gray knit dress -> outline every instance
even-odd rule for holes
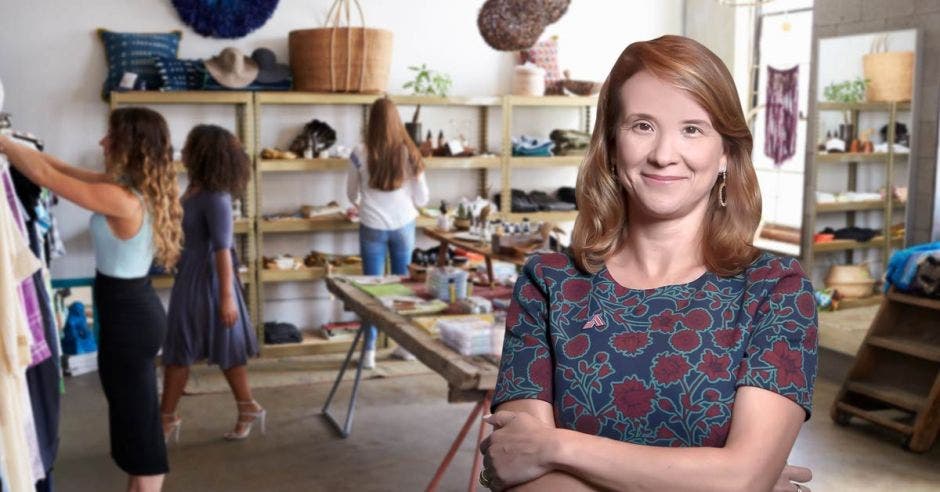
[[[189,365],[204,359],[224,370],[247,363],[247,359],[258,354],[257,338],[252,326],[237,273],[233,272],[232,279],[239,315],[237,322],[230,328],[224,326],[219,316],[220,292],[214,252],[232,249],[233,229],[231,197],[228,193],[197,191],[183,201],[183,219],[184,245],[171,294],[167,317],[167,333],[163,350],[163,362],[170,365]],[[233,252],[233,268],[236,263]]]

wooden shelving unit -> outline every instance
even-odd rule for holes
[[[893,198],[894,176],[895,166],[907,163],[911,158],[910,153],[895,153],[893,142],[887,152],[863,153],[817,153],[813,156],[811,169],[807,172],[806,191],[814,197],[806,202],[813,208],[809,214],[809,222],[804,225],[803,230],[801,262],[807,271],[811,272],[817,255],[843,253],[845,263],[855,263],[855,251],[875,249],[881,251],[882,265],[884,268],[892,251],[905,245],[904,237],[894,237],[890,240],[884,240],[892,234],[891,228],[896,213],[904,209],[906,205]],[[820,170],[844,166],[846,177],[844,189],[826,191],[858,191],[859,171],[862,166],[883,166],[885,179],[879,186],[885,190],[883,199],[852,202],[816,203],[814,194],[818,187]],[[831,217],[838,214],[845,216],[845,227],[855,226],[860,213],[880,212],[883,217],[882,234],[866,242],[842,240],[814,244],[813,237],[818,230],[817,217],[824,215]],[[860,113],[876,113],[887,114],[888,141],[895,142],[894,130],[899,112],[911,110],[911,103],[838,103],[816,102],[816,132],[821,131],[819,127],[819,113],[825,111],[837,111],[849,114],[854,127],[858,128]]]
[[[513,168],[534,168],[575,167],[580,165],[584,157],[580,155],[572,156],[528,157],[512,156],[512,144],[513,112],[514,108],[528,107],[533,108],[548,108],[569,107],[581,109],[583,118],[583,131],[591,132],[591,110],[597,106],[597,96],[543,96],[539,97],[523,96],[505,96],[502,100],[503,125],[502,150],[502,174],[500,210],[511,214],[511,193],[512,185],[511,174]],[[537,213],[517,215],[521,216],[535,217]],[[568,215],[574,220],[575,215]]]
[[[481,155],[472,157],[432,157],[424,160],[429,171],[448,169],[476,171],[480,194],[484,194],[487,187],[487,171],[504,167],[503,159],[497,155],[487,155],[487,125],[490,107],[500,107],[503,102],[502,97],[450,97],[446,98],[405,96],[392,96],[392,100],[399,106],[409,106],[414,105],[476,108],[478,112],[479,128],[478,148]],[[267,106],[284,105],[333,106],[339,105],[361,107],[363,128],[367,123],[368,105],[381,96],[354,94],[329,94],[294,92],[257,92],[254,99],[254,111],[256,127],[260,128],[261,115]],[[264,250],[264,238],[266,234],[339,232],[357,230],[360,225],[341,218],[329,219],[286,219],[271,221],[257,220],[257,242],[260,258]],[[319,159],[269,160],[258,158],[259,181],[270,173],[346,172],[349,165],[346,159]],[[293,271],[260,271],[261,283],[274,283],[322,280],[327,274],[325,269],[312,268]],[[342,342],[315,339],[292,347],[272,346],[263,348],[267,356],[272,349],[276,353],[311,353],[323,351],[347,350],[349,341]],[[421,226],[434,223],[434,219],[421,217],[418,221]],[[255,144],[255,148],[261,148],[260,134],[258,130]],[[260,208],[263,198],[259,185],[257,200]],[[259,306],[263,309],[264,298],[259,300]]]
[[[852,367],[831,409],[831,418],[841,425],[847,425],[853,416],[903,434],[905,447],[914,452],[925,452],[932,446],[940,429],[940,301],[892,291],[886,295],[859,351]]]
[[[267,106],[350,106],[360,108],[365,125],[368,106],[381,95],[363,94],[333,94],[298,92],[249,92],[225,91],[151,92],[112,92],[110,104],[113,109],[121,105],[222,105],[235,107],[237,134],[252,157],[253,171],[243,210],[246,217],[235,221],[234,232],[239,235],[243,261],[251,270],[241,278],[247,286],[249,307],[259,335],[259,340],[263,340],[263,324],[264,284],[317,281],[327,276],[326,270],[315,268],[284,272],[263,269],[264,235],[269,234],[296,234],[327,233],[358,230],[359,225],[343,219],[298,219],[264,220],[259,213],[263,198],[260,184],[266,175],[293,173],[344,172],[348,167],[348,160],[339,158],[282,160],[259,158],[258,153],[262,146],[260,141],[261,113]],[[585,130],[590,131],[591,113],[597,102],[597,97],[546,96],[542,97],[498,96],[440,98],[436,97],[390,96],[399,107],[415,105],[474,108],[478,111],[480,155],[472,157],[432,157],[425,160],[428,170],[463,170],[475,172],[480,195],[486,195],[488,173],[497,169],[501,176],[500,188],[504,201],[500,205],[503,218],[520,221],[524,216],[535,221],[569,222],[575,219],[577,212],[553,212],[511,213],[509,202],[511,169],[562,168],[578,167],[583,159],[582,155],[547,157],[512,157],[511,152],[511,128],[513,107],[578,108],[583,111]],[[348,349],[348,341],[324,340],[315,337],[300,344],[264,347],[264,355],[316,353]],[[493,108],[502,110],[503,130],[500,150],[494,154],[487,153],[488,119]],[[418,227],[435,225],[435,218],[418,217]],[[171,278],[154,278],[155,285],[164,288],[172,285]],[[178,172],[185,173],[182,163],[174,162]]]

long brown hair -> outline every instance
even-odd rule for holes
[[[224,128],[214,125],[198,125],[189,132],[182,151],[183,160],[191,183],[197,185],[202,189],[211,192],[226,192],[237,198],[243,198],[251,172],[249,159],[237,137]]]
[[[114,110],[109,117],[108,172],[116,182],[142,194],[147,208],[152,217],[153,239],[156,260],[168,270],[174,266],[179,258],[182,246],[182,231],[181,227],[182,211],[176,174],[171,158],[172,153],[168,126],[161,114],[146,108],[128,107]]]
[[[386,97],[378,99],[371,105],[365,143],[368,161],[369,187],[385,191],[392,191],[401,187],[406,176],[416,176],[424,171],[424,162],[417,148],[406,131],[396,105]],[[406,172],[407,164],[412,167]]]
[[[728,157],[726,180],[726,207],[720,206],[718,194],[720,179],[712,189],[703,227],[703,256],[707,269],[720,275],[732,275],[744,270],[760,253],[752,244],[753,236],[760,219],[761,209],[760,192],[751,159],[752,137],[743,114],[731,74],[718,57],[700,43],[685,37],[668,35],[649,41],[632,43],[622,52],[610,72],[599,95],[597,119],[588,152],[579,170],[576,192],[579,213],[574,226],[571,245],[576,263],[583,271],[595,272],[621,247],[627,225],[627,197],[612,165],[616,154],[616,130],[622,119],[621,87],[634,74],[644,70],[686,92],[709,113],[714,127],[722,137],[724,153]]]

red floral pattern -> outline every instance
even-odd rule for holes
[[[629,289],[618,284],[605,269],[593,275],[581,274],[567,256],[556,254],[536,255],[527,263],[517,283],[507,319],[507,332],[493,407],[510,400],[535,397],[553,404],[559,426],[632,443],[661,446],[723,446],[729,430],[736,388],[746,384],[782,394],[810,412],[816,369],[818,329],[811,285],[796,261],[764,254],[741,274],[727,278],[708,273],[688,284],[641,290]],[[597,315],[604,323],[587,323]]]

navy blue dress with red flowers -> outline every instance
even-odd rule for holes
[[[492,408],[515,399],[541,399],[553,405],[557,426],[636,444],[681,447],[725,445],[737,387],[750,385],[783,395],[801,406],[809,419],[817,362],[817,318],[812,286],[797,261],[764,253],[743,272],[730,278],[708,272],[691,283],[643,290],[627,289],[617,283],[605,267],[593,275],[582,273],[568,256],[556,252],[532,256],[516,284],[507,319],[507,331]]]

